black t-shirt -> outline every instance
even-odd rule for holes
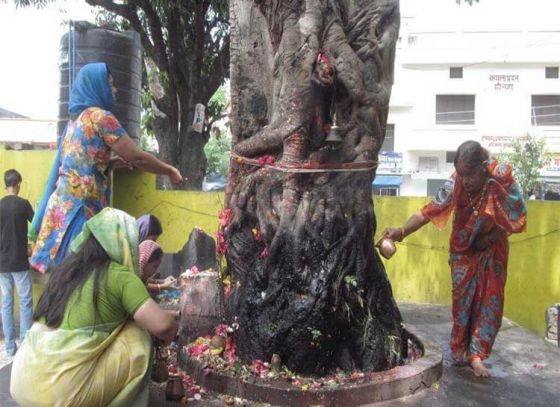
[[[29,201],[21,198],[15,195],[8,195],[0,200],[0,272],[15,272],[24,271],[29,269],[29,265],[27,253],[27,242],[28,222],[32,220],[34,213]]]

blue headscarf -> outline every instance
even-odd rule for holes
[[[105,63],[91,63],[82,67],[76,78],[71,91],[69,103],[69,114],[71,119],[76,119],[83,110],[93,106],[102,108],[106,110],[111,110],[113,101],[111,89],[108,79],[109,71]],[[59,175],[59,170],[61,163],[61,150],[63,143],[60,142],[58,148],[49,176],[47,180],[47,184],[40,202],[36,210],[31,226],[28,230],[28,238],[33,241],[36,241],[50,197],[55,190]],[[85,218],[80,222],[73,222],[74,231],[67,231],[70,235],[75,236],[82,228]],[[58,264],[67,250],[61,248],[55,260]],[[106,188],[107,197],[110,197],[110,188]],[[66,128],[61,136],[61,140],[65,138]]]
[[[111,110],[113,102],[112,92],[108,80],[109,71],[105,63],[90,63],[81,68],[73,84],[71,91],[68,111],[71,119],[75,119],[81,112],[87,108],[95,106],[107,110]]]

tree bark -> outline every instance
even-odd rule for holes
[[[181,89],[182,95],[179,99],[185,101],[178,107],[182,119],[174,119],[173,109],[164,109],[170,113],[166,114],[162,111],[154,116],[153,125],[159,147],[159,158],[165,161],[175,163],[183,175],[188,173],[188,179],[178,186],[182,189],[200,189],[206,170],[206,159],[204,151],[204,147],[209,138],[209,133],[206,127],[202,133],[194,132],[192,125],[196,103],[194,101],[199,99],[195,97],[191,100],[186,97],[192,94],[185,89]],[[165,104],[165,100],[159,100],[158,109]],[[167,188],[178,187],[164,182]]]
[[[376,227],[371,185],[376,171],[291,173],[264,166],[247,165],[248,157],[264,162],[274,156],[276,168],[283,166],[321,168],[375,160],[384,137],[399,21],[398,0],[231,0],[230,5],[231,33],[232,129],[234,154],[244,158],[232,160],[226,197],[229,219],[221,230],[227,246],[226,259],[232,278],[231,292],[227,300],[228,317],[241,325],[237,333],[238,355],[247,362],[257,359],[269,360],[275,352],[291,370],[303,373],[322,374],[333,369],[385,370],[402,363],[407,351],[407,336],[385,270],[372,242]],[[333,146],[325,140],[335,115],[343,141]]]

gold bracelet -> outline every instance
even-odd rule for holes
[[[401,241],[404,240],[405,236],[406,236],[405,233],[404,227],[400,227],[401,235]]]

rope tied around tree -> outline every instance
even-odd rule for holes
[[[269,155],[254,159],[244,157],[232,152],[231,155],[231,159],[238,163],[253,166],[265,168],[288,173],[316,173],[339,172],[358,172],[373,171],[377,168],[378,162],[373,160],[362,161],[343,163],[303,163],[299,165],[288,165],[276,162],[273,156]]]

